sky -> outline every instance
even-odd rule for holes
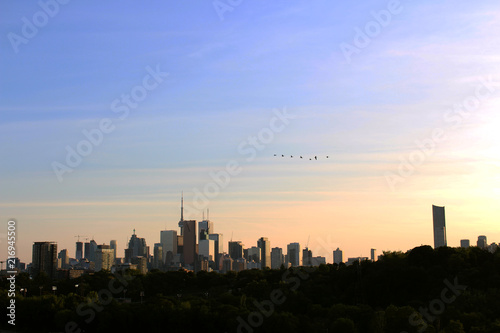
[[[268,237],[273,248],[297,241],[332,262],[332,250],[342,248],[345,257],[369,256],[371,247],[382,251],[405,251],[423,244],[433,245],[432,205],[445,206],[448,246],[459,246],[461,239],[470,239],[474,245],[479,235],[487,235],[489,243],[500,242],[500,148],[500,34],[500,4],[496,1],[366,1],[228,1],[72,1],[66,0],[0,1],[0,211],[0,245],[6,257],[8,219],[16,219],[16,255],[29,264],[33,241],[55,241],[74,256],[77,234],[95,239],[99,245],[116,239],[120,257],[134,229],[152,247],[160,238],[160,230],[178,230],[181,196],[183,192],[185,219],[201,220],[206,209],[224,241],[239,240],[247,247],[256,246],[259,237]]]

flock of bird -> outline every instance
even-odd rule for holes
[[[318,156],[314,156],[314,157],[309,158],[309,160],[318,160]],[[287,157],[289,156],[287,154],[286,157],[283,153],[281,156],[282,158]],[[274,154],[274,157],[279,157],[279,155],[278,154]],[[304,157],[299,155],[299,158],[302,159],[304,159],[302,158]],[[294,158],[294,156],[292,155],[290,155],[290,158]],[[326,158],[328,159],[329,157],[327,154]],[[307,157],[306,158],[307,160]]]

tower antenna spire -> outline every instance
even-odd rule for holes
[[[183,190],[181,193],[181,221],[184,221],[183,214]]]

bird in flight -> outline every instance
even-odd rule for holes
[[[314,156],[309,158],[309,160],[313,160],[314,159],[316,161],[319,159],[317,158],[321,159],[321,157],[319,157],[316,155]],[[305,158],[301,155],[299,155],[300,160]],[[284,154],[280,154],[282,158],[286,157],[285,156]],[[329,155],[326,155],[325,158],[329,159]],[[294,155],[290,155],[290,158],[294,158]],[[274,154],[275,157],[279,155],[279,154]]]

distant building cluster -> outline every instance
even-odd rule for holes
[[[208,216],[198,223],[194,220],[185,220],[183,214],[183,199],[181,199],[181,217],[178,223],[179,230],[160,230],[160,242],[154,244],[152,256],[145,239],[138,237],[134,229],[126,248],[123,257],[117,257],[117,240],[112,240],[107,244],[97,244],[93,239],[89,241],[85,236],[78,235],[73,259],[66,248],[57,253],[57,242],[34,242],[33,247],[32,263],[27,266],[16,258],[15,267],[9,267],[10,270],[27,271],[33,276],[43,273],[52,279],[75,278],[89,272],[97,272],[103,270],[114,272],[130,269],[138,270],[144,274],[153,269],[169,271],[182,269],[196,271],[215,271],[223,273],[230,271],[240,271],[250,269],[276,269],[303,266],[318,266],[326,263],[326,257],[315,256],[307,246],[303,250],[298,242],[287,244],[286,251],[279,247],[272,248],[270,240],[266,237],[258,238],[255,246],[247,247],[240,241],[229,240],[225,251],[223,235],[215,232],[214,225]],[[433,214],[434,248],[447,246],[445,218],[445,208],[432,205]],[[376,249],[371,249],[369,257],[352,257],[345,259],[342,249],[338,248],[333,251],[333,263],[349,265],[367,260],[375,261],[379,259]],[[477,241],[477,247],[494,252],[499,247],[495,243],[488,245],[486,236],[480,235]],[[464,248],[471,246],[469,239],[460,240],[460,246]]]
[[[445,207],[441,207],[433,205],[432,207],[433,215],[434,242],[434,248],[437,249],[438,247],[447,246],[446,230],[445,215]],[[492,253],[496,251],[499,246],[495,243],[488,245],[486,236],[482,235],[478,236],[477,247],[492,252]],[[466,239],[462,239],[460,242],[460,247],[466,248],[470,247],[470,240]]]

